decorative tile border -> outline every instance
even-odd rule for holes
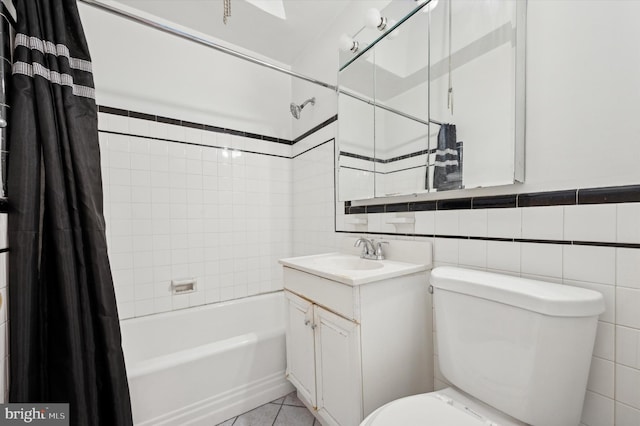
[[[326,144],[331,142],[335,142],[335,138],[331,138],[311,147],[293,156],[288,158],[294,159],[310,151],[320,147]]]
[[[346,151],[340,151],[339,155],[356,159],[378,163],[386,164],[406,159],[412,158],[418,156],[432,154],[436,154],[437,148],[428,149],[417,151],[407,154],[386,159],[382,158],[371,157],[350,152]],[[457,147],[459,148],[463,146],[463,142],[457,142]]]
[[[293,140],[285,139],[227,128],[220,127],[201,123],[197,123],[173,118],[160,116],[139,112],[99,105],[98,112],[144,120],[191,128],[202,130],[228,134],[271,142],[292,145],[302,140],[337,120],[337,115],[331,117]]]
[[[619,186],[592,188],[492,196],[474,197],[415,202],[382,204],[363,206],[353,206],[351,202],[345,202],[345,214],[354,214],[456,210],[484,209],[517,208],[548,206],[581,205],[640,202],[640,185]],[[568,240],[550,240],[519,238],[478,237],[474,236],[409,233],[401,233],[335,230],[339,233],[356,234],[360,233],[378,235],[468,240],[532,243],[562,245],[592,246],[622,248],[640,249],[640,244],[632,243]]]
[[[172,139],[165,138],[161,138],[150,136],[146,136],[128,133],[119,132],[104,130],[99,130],[99,133],[111,134],[124,136],[128,136],[145,139],[169,142],[174,143],[197,146],[215,149],[228,150],[245,153],[262,155],[280,158],[288,159],[292,158],[289,156],[281,155],[262,152],[249,150],[245,149],[233,148],[227,146],[209,145],[200,143],[190,142]]]
[[[426,201],[399,203],[379,204],[363,206],[352,206],[350,201],[345,203],[345,214],[381,213],[390,212],[407,212],[441,210],[456,210],[524,207],[574,205],[617,203],[640,202],[640,185],[619,186],[530,193],[460,198]]]
[[[291,142],[292,145],[301,141],[309,136],[325,127],[330,124],[338,120],[338,115],[334,115],[328,119],[313,128],[299,136],[292,141]]]
[[[640,249],[640,244],[630,243],[599,242],[591,241],[563,240],[547,240],[537,239],[515,238],[483,237],[456,235],[422,234],[414,233],[394,233],[384,232],[354,231],[336,230],[335,233],[366,235],[371,235],[413,237],[421,237],[447,239],[469,240],[488,241],[524,243],[533,243],[544,244],[563,245],[592,246],[620,248]]]

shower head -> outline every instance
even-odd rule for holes
[[[291,103],[290,105],[290,109],[291,113],[294,118],[298,119],[300,118],[301,106],[298,105],[294,103]]]
[[[300,117],[301,110],[309,103],[310,103],[315,106],[315,97],[313,97],[305,101],[300,105],[293,103],[290,104],[290,110],[292,115],[295,119],[299,119]]]

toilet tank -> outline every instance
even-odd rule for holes
[[[445,378],[455,386],[484,402],[526,423],[536,426],[577,426],[580,422],[599,314],[604,313],[604,301],[601,293],[580,288],[485,272],[451,267],[438,267],[433,270],[430,281],[434,289],[435,322],[440,370]]]

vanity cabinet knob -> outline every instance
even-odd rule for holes
[[[310,320],[305,320],[304,325],[307,326],[310,324]]]

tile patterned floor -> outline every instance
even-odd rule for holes
[[[217,426],[320,426],[320,424],[297,397],[295,391],[286,396],[256,408],[250,411],[222,423]]]

